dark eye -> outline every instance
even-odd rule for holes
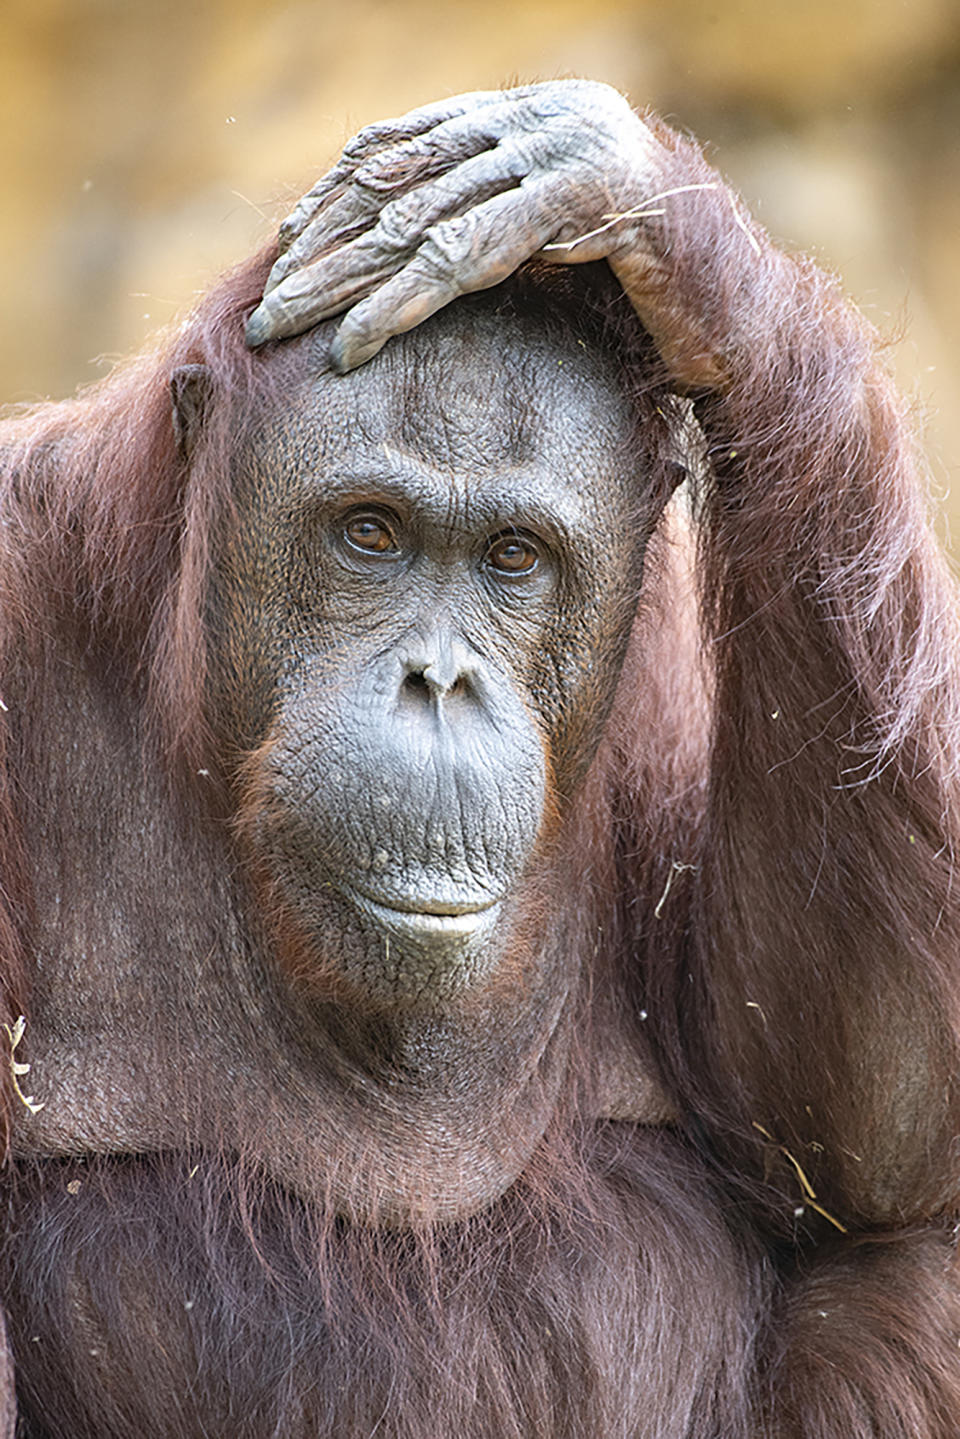
[[[376,514],[364,513],[351,517],[344,528],[345,538],[352,547],[367,554],[376,555],[396,554],[399,549],[394,531],[386,519]]]
[[[539,559],[537,551],[530,540],[518,534],[506,534],[498,537],[491,542],[485,556],[485,564],[499,574],[519,576],[530,574],[537,566]]]

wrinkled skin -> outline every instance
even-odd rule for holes
[[[217,619],[247,664],[243,674],[223,672],[220,711],[234,715],[233,743],[264,746],[248,836],[305,936],[342,935],[336,973],[370,1002],[434,1008],[494,975],[516,939],[517,903],[553,856],[550,838],[593,757],[610,706],[639,591],[644,547],[667,495],[640,495],[615,459],[629,437],[629,419],[612,374],[574,343],[561,354],[535,327],[479,314],[433,333],[414,382],[410,357],[398,355],[344,383],[328,372],[315,379],[330,340],[323,331],[311,347],[306,381],[244,459],[239,534],[227,544]],[[284,573],[287,602],[251,614],[247,595],[277,592],[270,575]],[[251,693],[271,695],[269,720],[241,712]],[[457,377],[442,405],[426,401],[447,374]]]
[[[899,493],[909,493],[910,469],[886,379],[871,371],[864,332],[809,272],[791,271],[713,173],[691,164],[682,144],[653,117],[642,121],[612,89],[589,82],[566,81],[456,97],[363,130],[281,228],[284,248],[247,330],[251,346],[292,334],[320,318],[341,315],[330,358],[343,373],[363,364],[387,342],[463,294],[495,284],[531,256],[563,265],[605,258],[655,343],[676,390],[694,396],[718,486],[716,531],[720,604],[717,715],[713,763],[713,864],[703,863],[701,895],[718,894],[744,866],[743,921],[729,922],[722,902],[703,906],[701,944],[712,993],[713,1061],[747,1097],[741,1120],[775,1144],[788,1129],[794,1149],[782,1148],[814,1210],[847,1233],[821,1202],[795,1154],[825,1155],[822,1117],[829,1109],[850,1138],[816,1166],[837,1210],[888,1225],[958,1207],[949,1152],[957,1105],[955,1024],[940,1025],[939,975],[958,953],[955,910],[944,878],[939,909],[912,923],[911,934],[931,934],[929,954],[904,982],[911,961],[891,935],[929,887],[929,869],[909,875],[880,857],[891,810],[880,773],[889,762],[908,814],[932,776],[930,862],[951,853],[958,803],[953,765],[958,729],[956,676],[926,662],[923,625],[899,634],[906,612],[956,616],[956,596],[946,598],[928,542]],[[787,1434],[950,1434],[956,1409],[957,1376],[923,1409],[893,1370],[888,1395],[870,1394],[869,1359],[839,1358],[833,1364],[853,1398],[840,1400],[808,1381],[768,1421]],[[755,693],[773,721],[791,720],[785,666],[806,642],[812,682],[796,713],[821,714],[851,682],[878,687],[877,712],[813,733],[801,722],[781,746],[760,738],[749,708]],[[804,838],[802,817],[823,779],[797,760],[825,742],[828,771],[844,751],[867,754],[861,769],[841,761],[832,793],[863,782],[848,823],[830,798]],[[782,1044],[794,1035],[799,1055],[834,1051],[853,1061],[847,1088],[810,1098],[805,1057],[788,1080]],[[830,904],[832,857],[847,854],[846,822],[872,838],[877,854],[852,870],[878,876],[859,921],[849,859],[839,859],[835,904]],[[817,977],[805,999],[775,977],[777,952],[792,953],[798,940]],[[871,955],[870,978],[849,992],[824,993],[823,970]],[[801,922],[790,902],[789,860],[805,851],[821,855],[809,872],[801,858],[798,891],[823,917]],[[814,606],[805,618],[803,587],[832,600],[842,636],[834,655]],[[883,589],[912,542],[914,573],[886,620]],[[749,956],[764,953],[762,909],[783,915],[783,933],[758,971]],[[846,593],[844,574],[876,575],[876,596]],[[913,1039],[883,1028],[896,992]],[[741,484],[753,496],[760,522],[735,524]],[[891,530],[865,539],[861,516],[886,510]],[[796,827],[777,847],[770,808],[783,807]],[[804,1027],[824,1012],[841,1021],[835,1041]],[[746,1000],[765,1032],[749,1038],[734,1010]],[[760,555],[770,556],[770,584],[746,578]],[[915,752],[930,760],[896,757],[911,724]],[[764,750],[780,792],[764,792]],[[889,954],[889,979],[876,980],[875,956]],[[742,655],[733,636],[741,625],[752,628]],[[779,783],[784,764],[794,771],[792,796]],[[846,516],[840,495],[852,493],[860,512]],[[856,560],[841,561],[856,533],[861,547]],[[768,854],[777,869],[768,889],[762,877]],[[756,769],[741,766],[746,735]]]
[[[222,820],[213,820],[214,850],[196,833],[151,828],[152,784],[135,752],[107,756],[105,802],[116,814],[118,872],[129,837],[149,834],[182,874],[151,919],[150,843],[116,906],[62,912],[56,899],[74,847],[84,851],[84,814],[62,835],[37,888],[48,928],[30,1048],[37,1070],[47,1070],[46,1105],[23,1134],[27,1149],[71,1150],[74,1128],[104,1151],[175,1146],[184,1131],[244,1149],[254,1133],[265,1170],[309,1196],[332,1191],[337,1210],[397,1224],[461,1216],[487,1204],[512,1182],[549,1122],[565,1075],[585,937],[597,921],[588,893],[544,944],[540,916],[562,890],[579,895],[576,801],[608,716],[640,589],[645,546],[669,492],[660,473],[640,494],[617,460],[634,421],[609,360],[546,337],[538,323],[454,318],[344,380],[325,365],[329,336],[321,329],[284,353],[282,398],[258,418],[234,453],[233,503],[218,532],[206,623],[214,636],[208,697],[238,837],[234,856]],[[180,1014],[173,1066],[158,1057],[171,1039],[138,1004],[108,1041],[101,995],[77,993],[76,952],[118,953],[107,987],[125,995],[160,982],[165,1011]],[[179,445],[194,460],[201,451],[210,376],[197,366],[172,376]],[[670,1108],[637,1061],[625,1085],[614,1079],[618,1109],[659,1119]],[[179,964],[153,979],[150,932],[170,933]],[[355,1134],[355,1150],[330,1179],[328,1157],[344,1131]],[[78,680],[70,700],[88,712],[105,702],[95,679],[87,696]],[[180,1077],[159,1108],[154,1093],[172,1068]],[[85,1035],[82,1056],[60,1037],[79,1027]],[[410,1086],[404,1106],[392,1099],[398,1073]],[[622,1053],[614,1031],[607,1044],[618,1074]],[[117,1114],[117,1054],[127,1087]],[[262,1134],[261,1109],[278,1110]],[[238,873],[235,890],[215,873]]]
[[[958,915],[953,857],[960,845],[960,638],[955,590],[931,536],[901,405],[876,357],[877,337],[813,264],[781,255],[692,145],[603,86],[575,81],[458,97],[363,131],[292,216],[261,305],[226,299],[167,365],[181,459],[169,463],[169,416],[135,463],[48,454],[43,426],[10,490],[4,545],[25,547],[3,576],[18,642],[4,663],[8,783],[32,880],[29,920],[14,912],[31,962],[28,1058],[43,1110],[15,1109],[0,1275],[26,1439],[246,1438],[524,1439],[955,1439],[960,1392]],[[211,743],[210,767],[171,776],[151,744],[153,713],[123,665],[140,645],[175,700],[190,670],[164,668],[169,614],[210,653],[192,739]],[[97,517],[127,515],[109,485],[161,486],[166,462],[170,491],[104,547],[109,562],[75,595],[67,562],[90,473],[107,492]],[[557,299],[537,267],[606,260],[620,291],[574,287],[558,329],[530,297]],[[679,457],[699,472],[697,583],[683,510],[666,505]],[[624,322],[593,346],[576,328],[588,295],[610,313],[631,306],[657,353]],[[257,404],[239,415],[216,384],[246,319],[255,356],[228,370]],[[127,591],[163,576],[146,631]],[[95,437],[114,412],[108,392],[76,411]],[[189,580],[203,574],[203,626],[190,629]],[[160,535],[141,570],[123,570],[146,533]]]
[[[392,336],[414,327],[457,296],[497,284],[534,254],[555,263],[577,264],[606,259],[670,364],[674,381],[690,386],[716,378],[717,355],[678,356],[679,342],[689,351],[691,314],[673,315],[680,297],[661,293],[656,281],[662,263],[656,243],[665,204],[677,196],[720,185],[670,175],[670,151],[614,89],[591,81],[563,81],[455,97],[367,128],[348,145],[340,162],[304,197],[280,230],[286,248],[269,276],[263,302],[248,323],[247,340],[252,346],[293,334],[347,310],[331,346],[331,362],[343,372],[366,362]]]

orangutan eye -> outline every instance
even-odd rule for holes
[[[350,518],[344,529],[345,538],[352,547],[366,554],[375,555],[392,555],[398,553],[399,548],[394,530],[384,517],[375,513],[359,513]]]
[[[532,573],[539,563],[539,555],[532,541],[527,537],[514,533],[508,533],[498,537],[490,543],[485,556],[485,564],[499,574],[513,576],[523,576]]]

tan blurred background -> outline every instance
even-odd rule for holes
[[[0,0],[0,268],[6,336],[0,361],[0,401],[68,393],[177,314],[219,271],[263,241],[288,203],[333,157],[346,137],[365,122],[459,90],[574,72],[605,78],[711,143],[713,156],[775,235],[818,254],[884,330],[902,334],[895,363],[923,418],[935,479],[960,529],[960,0],[508,0],[442,5],[429,0],[258,0]]]

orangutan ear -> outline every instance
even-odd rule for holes
[[[213,385],[211,373],[208,367],[202,364],[189,364],[177,368],[171,375],[170,384],[173,428],[177,447],[183,459],[190,458],[200,433],[207,405],[211,396]]]

